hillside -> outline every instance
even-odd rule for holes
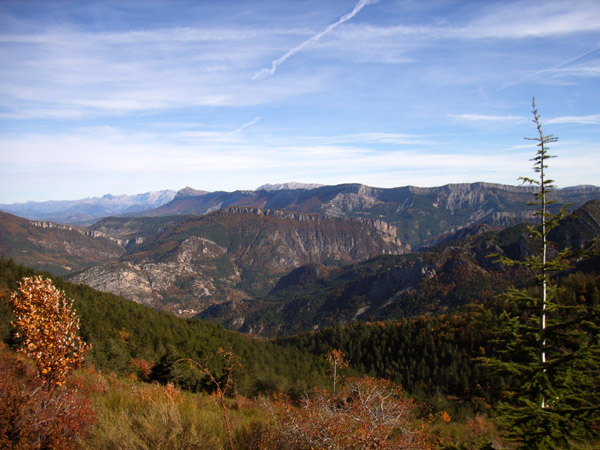
[[[236,386],[241,394],[254,395],[271,387],[300,390],[324,383],[326,362],[320,355],[312,355],[304,351],[297,351],[291,348],[283,349],[269,342],[250,339],[211,323],[197,320],[187,320],[137,304],[121,297],[97,291],[84,285],[75,285],[55,277],[53,283],[75,301],[74,307],[81,319],[81,335],[86,342],[92,343],[92,348],[88,361],[99,369],[106,369],[123,375],[135,372],[136,368],[131,359],[144,360],[153,370],[153,378],[162,382],[172,381],[185,388],[192,390],[210,389],[210,383],[202,382],[198,374],[194,377],[187,372],[185,366],[177,368],[172,365],[177,358],[192,358],[204,364],[216,374],[221,368],[222,361],[215,357],[218,348],[231,349],[242,359],[243,367],[236,373]],[[7,299],[10,292],[17,289],[18,281],[24,276],[33,276],[37,272],[0,257],[0,341],[12,346],[16,344],[10,324],[11,317]]]
[[[303,267],[283,278],[267,296],[250,301],[232,301],[212,306],[197,316],[201,318],[214,321],[243,332],[267,335],[291,334],[359,320],[372,321],[432,314],[446,313],[466,304],[483,302],[515,285],[523,285],[531,281],[530,275],[518,268],[509,268],[494,262],[495,254],[523,260],[533,249],[533,243],[523,225],[500,231],[488,231],[457,241],[449,241],[434,249],[403,255],[386,255],[331,271],[322,271],[317,267]],[[587,203],[555,229],[552,236],[554,247],[561,248],[577,243],[589,242],[600,235],[600,201],[595,200]],[[585,270],[597,272],[599,259],[595,258],[585,262]]]
[[[202,215],[222,208],[235,206],[321,214],[333,217],[359,217],[387,222],[398,230],[398,239],[415,249],[425,245],[427,240],[476,224],[486,224],[495,227],[506,227],[532,219],[532,208],[526,204],[531,201],[534,188],[527,186],[514,186],[479,182],[470,184],[453,184],[428,188],[409,186],[393,188],[379,188],[356,184],[347,184],[317,187],[312,189],[288,189],[224,192],[196,191],[190,188],[179,191],[172,201],[160,207],[139,214],[145,216],[164,216],[178,214]],[[552,195],[558,206],[569,203],[575,208],[590,200],[600,198],[600,188],[593,186],[578,186],[555,190]]]
[[[220,361],[213,357],[218,348],[232,349],[242,359],[243,365],[236,375],[236,392],[246,395],[283,391],[297,395],[315,386],[326,386],[330,380],[324,355],[334,349],[342,350],[351,364],[345,375],[367,375],[387,378],[402,385],[409,394],[418,396],[433,408],[450,408],[448,398],[435,396],[442,394],[451,396],[464,407],[476,410],[497,399],[501,392],[501,383],[476,362],[476,357],[491,353],[494,348],[487,329],[481,326],[480,309],[470,308],[442,315],[369,323],[356,321],[350,324],[273,340],[252,339],[205,321],[178,318],[117,296],[54,278],[54,283],[75,301],[75,307],[81,319],[81,336],[94,345],[88,360],[98,368],[128,374],[136,371],[136,365],[145,360],[151,370],[150,377],[164,383],[171,381],[189,390],[211,389],[209,385],[172,364],[177,358],[192,357],[218,372]],[[37,272],[0,258],[0,340],[11,346],[17,345],[10,326],[11,317],[6,299],[22,276],[31,276]],[[577,302],[584,298],[591,305],[598,305],[600,282],[598,275],[577,273],[566,277],[560,282],[566,302]],[[484,307],[500,311],[507,307],[500,302],[491,302]]]
[[[89,232],[83,228],[79,228],[40,221],[31,221],[6,213],[0,212],[0,257],[13,258],[21,263],[57,274],[65,274],[87,268],[113,260],[124,254],[125,250],[121,242],[98,233]]]
[[[109,218],[94,225],[93,230],[129,240],[126,253],[117,261],[97,266],[71,277],[72,282],[83,283],[101,290],[122,295],[136,301],[182,314],[190,314],[204,309],[211,304],[233,299],[251,298],[269,291],[281,276],[298,267],[307,264],[335,266],[368,259],[381,254],[403,254],[407,249],[396,237],[396,230],[381,221],[339,219],[322,216],[238,207],[217,211],[208,215],[164,218]]]

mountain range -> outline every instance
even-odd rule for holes
[[[487,183],[453,184],[428,188],[409,186],[393,188],[379,188],[358,184],[345,184],[312,188],[276,189],[261,189],[252,191],[216,192],[197,191],[191,188],[180,190],[172,201],[157,208],[130,215],[135,216],[155,217],[171,215],[200,215],[224,208],[236,206],[320,214],[332,217],[357,217],[373,220],[382,220],[398,229],[398,239],[416,249],[428,245],[429,240],[477,223],[490,225],[494,227],[504,227],[532,220],[534,210],[528,203],[532,201],[535,188],[528,186],[516,186]],[[594,198],[600,198],[600,188],[593,186],[577,186],[554,190],[552,198],[557,205],[572,204],[575,208]]]
[[[325,270],[315,265],[303,266],[282,277],[270,294],[257,299],[241,301],[231,301],[211,306],[196,317],[217,322],[229,328],[247,333],[265,335],[293,334],[348,323],[357,320],[375,321],[434,314],[443,314],[469,303],[482,303],[513,287],[531,283],[533,276],[519,267],[509,267],[497,261],[501,255],[521,261],[535,251],[537,244],[525,225],[517,225],[500,231],[486,230],[476,226],[472,235],[458,240],[449,240],[435,248],[403,255],[384,255],[332,270]],[[579,248],[589,244],[600,237],[600,199],[586,203],[550,233],[550,255],[566,247]],[[600,268],[600,258],[595,256],[581,264],[577,269],[597,273]]]
[[[172,190],[162,190],[133,195],[114,195],[108,194],[101,197],[88,198],[77,200],[34,202],[6,204],[0,204],[0,211],[7,212],[27,219],[51,221],[63,224],[80,225],[89,225],[104,217],[127,213],[135,213],[158,207],[172,200],[177,192]]]
[[[333,186],[277,185],[253,191],[209,192],[185,188],[161,206],[119,216],[106,217],[89,226],[65,225],[46,220],[29,220],[0,212],[0,255],[43,270],[177,314],[210,319],[240,331],[274,335],[360,319],[379,319],[446,311],[518,282],[522,273],[500,272],[487,258],[489,252],[522,254],[529,242],[522,228],[503,231],[506,227],[533,219],[533,208],[527,205],[535,191],[530,187],[475,183],[426,188],[406,187],[387,189],[354,184]],[[600,199],[600,188],[591,185],[554,190],[555,208],[571,202],[571,210],[588,202],[569,225],[553,231],[555,240],[573,243],[598,235],[598,204],[589,200]]]
[[[86,284],[98,289],[122,295],[137,301],[173,311],[199,311],[214,303],[230,299],[249,298],[265,293],[284,275],[296,267],[307,264],[334,266],[360,261],[382,254],[400,254],[408,250],[397,240],[395,230],[382,224],[358,219],[337,219],[317,215],[238,207],[220,210],[201,216],[171,216],[159,225],[154,218],[107,218],[94,225],[92,229],[105,235],[117,236],[127,242],[126,252],[116,261],[91,268],[72,277],[72,281]],[[156,225],[149,228],[148,223]]]

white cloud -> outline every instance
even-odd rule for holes
[[[115,12],[115,5],[97,0],[78,6],[65,2],[65,14],[44,20],[57,10],[43,2],[31,15],[10,17],[11,3],[0,7],[0,98],[0,121],[0,194],[30,192],[25,183],[33,181],[45,195],[57,182],[88,190],[98,174],[100,192],[139,192],[188,184],[209,190],[253,187],[269,181],[362,182],[375,185],[436,184],[477,179],[510,183],[529,169],[528,154],[520,164],[511,146],[531,134],[530,97],[535,94],[548,124],[572,124],[561,128],[560,136],[593,140],[598,119],[594,101],[599,70],[600,2],[455,2],[451,8],[444,2],[381,2],[366,9],[367,1],[335,2],[243,2],[200,2],[191,10],[151,3],[170,12],[161,18],[144,1]],[[593,151],[587,150],[574,173],[591,179]],[[286,66],[267,82],[251,81],[261,67],[274,68]],[[143,183],[157,184],[128,190],[102,187],[108,183]],[[561,185],[569,175],[561,172]],[[57,174],[48,179],[44,170]],[[511,173],[517,165],[526,169]]]
[[[594,124],[595,125],[600,124],[600,114],[594,114],[596,115],[578,116],[569,116],[557,117],[553,119],[548,120],[544,123],[549,124],[586,124],[584,125]]]
[[[117,33],[78,32],[58,29],[42,31],[36,35],[0,35],[0,68],[3,72],[0,87],[0,99],[5,106],[0,117],[12,119],[43,118],[77,118],[110,114],[169,110],[190,106],[235,106],[254,105],[315,91],[323,80],[320,76],[290,81],[289,77],[284,77],[266,87],[257,85],[249,80],[251,68],[262,54],[273,46],[274,36],[282,38],[306,32],[300,30],[247,28],[240,30],[227,27],[208,29],[175,28]]]
[[[275,180],[297,180],[327,184],[358,182],[383,187],[408,185],[429,186],[457,182],[487,181],[513,184],[528,169],[530,148],[522,145],[522,151],[504,150],[500,147],[481,148],[476,152],[447,144],[421,143],[419,137],[380,133],[349,135],[334,137],[307,137],[303,140],[287,137],[278,140],[263,136],[256,140],[235,140],[240,135],[230,132],[189,135],[187,140],[178,135],[156,135],[149,132],[130,132],[112,127],[91,127],[78,130],[76,134],[48,135],[37,134],[0,136],[0,157],[3,162],[0,172],[0,204],[19,200],[9,196],[9,192],[28,192],[38,200],[46,196],[50,185],[53,192],[77,192],[77,197],[100,195],[109,192],[133,193],[168,187],[180,188],[186,185],[209,190],[225,190],[246,189]],[[559,163],[553,164],[552,174],[563,186],[593,181],[600,163],[597,147],[567,142],[553,148],[560,154]],[[389,146],[386,151],[375,151],[368,145],[374,142],[382,142]],[[577,149],[577,158],[561,154],[567,149]],[[582,157],[587,163],[581,168]]]
[[[492,115],[470,114],[450,114],[449,112],[448,117],[460,120],[469,122],[490,123],[503,123],[507,122],[512,123],[521,123],[526,121],[525,117],[517,116],[496,116]]]
[[[490,7],[485,16],[478,18],[464,28],[457,31],[460,37],[480,39],[485,38],[518,39],[530,37],[539,37],[557,36],[585,32],[595,32],[600,31],[600,22],[596,19],[600,13],[600,8],[596,2],[584,2],[578,2],[576,9],[570,2],[535,2],[497,3],[495,7]]]
[[[252,126],[256,124],[261,119],[260,117],[256,117],[256,118],[249,122],[244,124],[234,131],[233,133],[239,133],[243,131],[244,129]]]
[[[350,25],[335,33],[349,40],[385,40],[394,46],[395,40],[409,38],[418,42],[447,39],[501,39],[514,40],[527,38],[557,37],[578,33],[595,33],[600,31],[600,21],[596,20],[600,13],[600,6],[597,2],[585,1],[575,4],[562,1],[550,1],[540,2],[522,1],[520,2],[480,2],[471,5],[462,18],[452,23],[447,21],[437,24],[433,20],[422,23],[406,23],[399,17],[400,24],[384,26],[369,24],[358,24]]]

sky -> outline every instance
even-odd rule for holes
[[[209,191],[253,190],[266,183],[298,182],[327,184],[360,183],[376,187],[429,186],[482,181],[517,185],[519,176],[533,176],[531,158],[535,157],[536,144],[523,138],[538,136],[531,112],[534,96],[544,132],[559,138],[551,147],[548,173],[558,187],[600,183],[600,1],[305,0],[251,1],[56,1],[0,0],[0,203],[75,199],[189,187]]]

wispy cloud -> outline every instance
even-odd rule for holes
[[[233,131],[216,131],[198,130],[190,131],[190,130],[178,132],[171,136],[176,139],[191,140],[198,142],[212,144],[219,144],[232,143],[243,144],[244,140],[240,135],[242,131],[260,121],[261,117],[256,117],[255,119],[242,125]]]
[[[253,78],[255,80],[262,79],[273,75],[281,64],[294,55],[298,53],[305,48],[313,44],[342,24],[350,20],[360,12],[367,5],[376,3],[380,0],[359,0],[351,12],[344,15],[334,23],[329,25],[322,31],[314,35],[299,45],[293,48],[279,58],[273,61],[270,68],[265,68],[255,74]]]
[[[575,182],[597,182],[599,113],[596,103],[600,70],[600,2],[507,0],[493,2],[387,1],[368,7],[376,0],[248,2],[244,1],[171,3],[141,0],[123,6],[100,0],[61,3],[60,15],[53,2],[41,2],[32,10],[18,2],[0,2],[0,194],[7,198],[29,192],[28,201],[49,195],[61,199],[53,185],[65,185],[62,192],[101,195],[107,192],[137,192],[188,185],[209,190],[246,188],[274,181],[355,182],[386,186],[410,184],[421,185],[480,180],[512,183],[529,168],[530,148],[512,149],[531,133],[530,98],[535,95],[547,124],[559,125],[560,151],[571,145],[553,166],[553,175],[563,186]],[[253,78],[270,77],[267,82],[254,82]]]
[[[496,116],[492,115],[470,114],[447,114],[449,117],[460,120],[469,122],[490,123],[519,122],[523,122],[527,120],[523,117],[519,116]]]
[[[520,39],[532,37],[539,38],[553,36],[563,36],[569,34],[587,32],[596,32],[600,30],[600,23],[597,19],[600,9],[598,2],[579,2],[576,9],[571,2],[557,1],[534,2],[526,1],[492,3],[487,7],[488,3],[480,3],[483,7],[478,10],[479,14],[469,24],[456,29],[463,38],[478,39],[494,38],[503,39]]]
[[[379,144],[402,145],[425,145],[431,143],[431,139],[424,139],[423,136],[410,134],[398,133],[370,132],[372,133],[354,133],[329,136],[297,136],[290,140],[301,142],[308,145],[312,144],[327,145],[345,144],[354,145]]]
[[[393,142],[385,152],[375,151],[368,143],[374,140],[397,141],[403,139],[402,135],[363,134],[363,145],[357,140],[362,134],[341,136],[328,142],[322,137],[308,137],[303,141],[292,138],[282,139],[237,140],[232,132],[198,134],[202,145],[195,139],[183,139],[178,135],[164,136],[148,132],[134,133],[111,127],[80,128],[76,133],[55,135],[30,134],[17,136],[0,136],[0,149],[8,149],[2,156],[0,171],[0,192],[7,194],[0,199],[0,204],[22,199],[8,196],[9,192],[36,192],[36,199],[56,199],[73,198],[73,186],[78,186],[76,198],[114,193],[133,193],[170,187],[179,188],[188,185],[201,189],[216,190],[244,189],[269,182],[296,180],[326,184],[357,182],[383,187],[408,185],[431,186],[454,182],[488,181],[514,184],[522,171],[518,169],[528,165],[529,151],[503,151],[496,143],[480,148],[476,155],[466,148],[447,151],[443,143],[429,145],[407,142],[401,147]],[[579,148],[576,155],[560,155],[561,165],[553,170],[562,185],[571,185],[592,177],[600,163],[597,145],[587,148],[566,142],[554,149]],[[53,186],[52,197],[48,197],[48,186]],[[585,167],[581,167],[581,159],[588,161]]]
[[[600,124],[600,113],[595,115],[579,116],[567,116],[559,117],[552,119],[546,121],[547,124],[583,124],[587,125],[591,124],[595,125]]]
[[[562,62],[555,66],[536,71],[522,78],[506,84],[500,87],[498,90],[502,90],[509,87],[519,84],[529,79],[537,77],[546,73],[560,73],[559,70],[570,64],[571,64],[583,58],[588,55],[600,50],[600,46],[596,46],[574,57]]]
[[[527,38],[539,38],[558,37],[579,33],[594,33],[600,31],[600,22],[596,19],[600,11],[600,5],[596,2],[580,2],[575,9],[571,3],[561,1],[532,2],[528,1],[506,2],[479,2],[468,5],[460,19],[435,23],[434,20],[421,23],[398,23],[384,26],[368,23],[349,26],[339,33],[346,39],[368,40],[383,39],[390,41],[401,38],[416,39],[419,44],[425,41],[437,41],[447,39],[476,40],[489,39],[508,40],[512,41]]]

